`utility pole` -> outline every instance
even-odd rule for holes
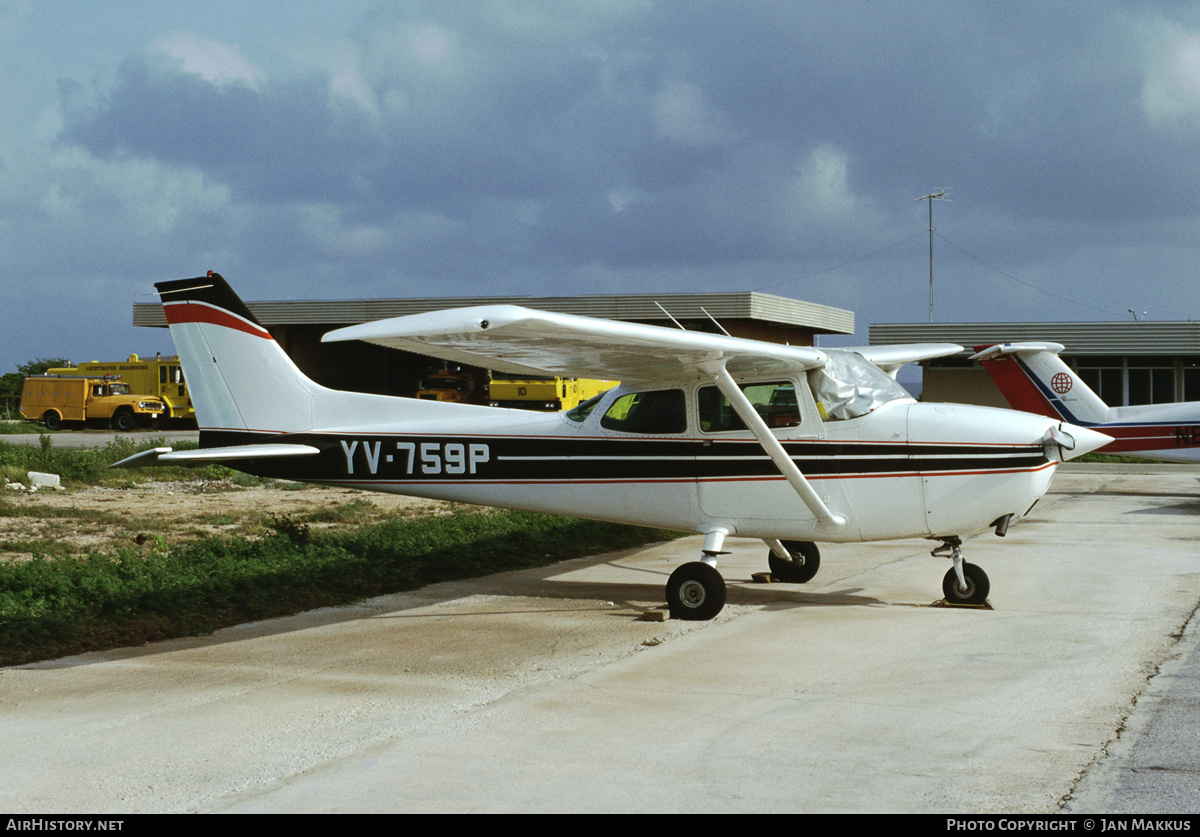
[[[932,203],[935,199],[949,201],[950,187],[942,187],[938,192],[925,195],[915,200],[919,201],[923,200],[928,202],[929,212],[929,323],[933,323],[933,237],[934,229],[932,221]]]

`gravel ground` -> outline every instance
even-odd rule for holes
[[[175,482],[146,482],[133,487],[87,487],[78,489],[25,491],[9,487],[0,489],[0,560],[19,560],[30,557],[34,551],[84,553],[91,551],[111,552],[120,547],[131,547],[160,536],[174,542],[206,534],[259,535],[274,516],[288,516],[315,526],[357,525],[381,521],[390,517],[448,513],[455,504],[396,495],[363,492],[353,489],[313,487],[282,483],[247,487],[238,486],[231,480],[196,480]]]

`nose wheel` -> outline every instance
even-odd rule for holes
[[[942,589],[946,603],[952,605],[984,605],[990,592],[990,582],[985,572],[979,566],[963,561],[961,551],[961,540],[956,536],[942,538],[943,544],[930,553],[934,556],[946,554],[954,561],[954,565],[943,578]]]

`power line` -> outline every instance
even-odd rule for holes
[[[849,265],[875,256],[902,245],[924,235],[924,232],[920,232],[875,251],[846,261],[839,264],[797,277],[790,278],[768,285],[753,289],[757,291],[765,291],[792,282],[800,281],[834,271]]]
[[[1078,306],[1109,315],[1115,318],[1121,318],[1120,314],[1083,303],[1073,299],[1046,290],[1016,277],[998,268],[946,238],[935,230],[934,235],[947,244],[977,262],[1002,276],[1040,293],[1066,303]]]

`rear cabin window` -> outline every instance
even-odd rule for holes
[[[769,428],[784,428],[800,426],[800,418],[795,385],[789,381],[741,385],[742,391]],[[746,425],[720,390],[714,386],[700,388],[698,395],[698,413],[701,431],[709,433],[742,430],[746,430]]]
[[[682,390],[662,390],[629,393],[618,398],[601,418],[601,426],[609,430],[629,433],[648,434],[674,434],[686,432],[687,426],[685,395]]]

